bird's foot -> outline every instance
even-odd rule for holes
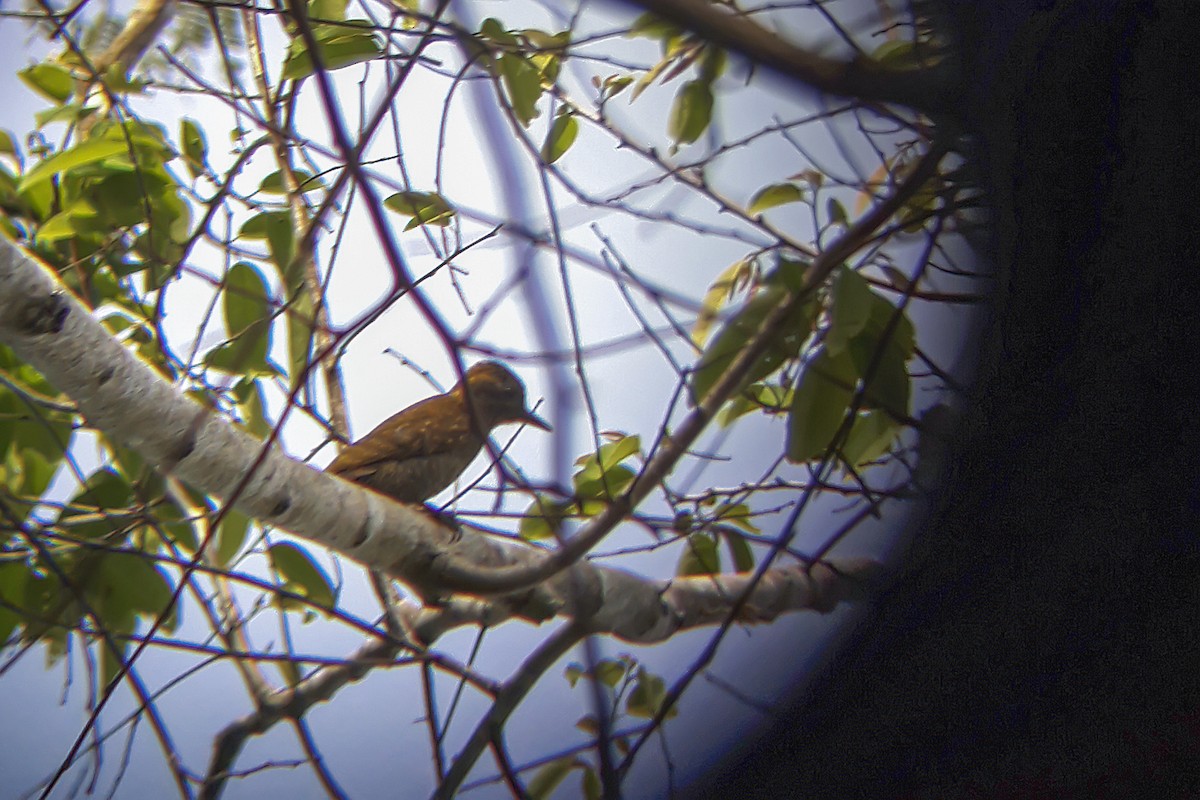
[[[435,508],[429,504],[425,504],[425,509],[437,522],[451,531],[452,535],[452,542],[455,543],[462,539],[463,533],[461,526],[453,515],[448,512],[441,509]]]

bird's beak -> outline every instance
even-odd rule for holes
[[[552,431],[551,425],[531,411],[526,410],[524,415],[519,421],[533,426],[549,432]]]

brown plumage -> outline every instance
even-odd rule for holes
[[[328,472],[359,483],[407,504],[423,502],[452,484],[477,456],[492,428],[504,423],[523,422],[550,431],[550,425],[526,409],[524,385],[506,367],[496,362],[487,361],[471,366],[466,373],[466,391],[461,381],[447,393],[427,398],[393,415],[339,454],[327,468]]]

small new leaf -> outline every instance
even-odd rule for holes
[[[664,680],[660,677],[641,669],[638,674],[635,686],[628,697],[626,704],[626,710],[631,716],[645,718],[653,718],[660,710],[666,700],[666,689]],[[672,718],[678,714],[677,706],[672,706],[665,714],[666,718]]]
[[[406,191],[393,194],[384,200],[385,207],[395,212],[411,218],[404,230],[410,230],[424,224],[434,225],[440,227],[447,227],[457,213],[442,195],[432,192]]]
[[[714,100],[710,84],[702,80],[692,80],[685,84],[676,95],[668,124],[668,133],[677,146],[694,142],[699,138],[708,127],[711,121]]]
[[[677,576],[711,575],[720,572],[720,560],[716,540],[712,535],[702,532],[697,532],[688,536],[677,567]]]
[[[578,122],[573,114],[566,113],[557,115],[541,148],[541,156],[543,163],[549,165],[558,160],[571,146],[574,142],[578,133]]]
[[[188,118],[183,118],[180,123],[180,139],[185,166],[194,179],[204,172],[207,167],[207,143],[204,131],[196,122]]]
[[[329,609],[335,604],[332,583],[325,572],[309,554],[306,550],[291,542],[279,542],[268,547],[268,554],[274,567],[286,583],[288,588],[304,596],[318,606]]]
[[[529,781],[526,786],[526,792],[532,800],[542,800],[549,797],[575,766],[583,763],[572,757],[563,756],[542,766]]]
[[[701,303],[701,310],[693,329],[693,340],[697,346],[703,346],[713,323],[722,307],[731,300],[736,292],[749,282],[754,272],[755,262],[754,258],[748,257],[733,263],[718,276],[706,293]]]
[[[802,202],[805,196],[802,188],[793,183],[780,183],[767,186],[756,193],[751,200],[747,210],[752,214],[758,214],[770,208],[789,203]]]

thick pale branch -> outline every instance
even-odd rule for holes
[[[7,241],[0,241],[0,340],[75,401],[89,424],[206,494],[233,501],[246,514],[320,544],[405,583],[427,598],[441,598],[454,589],[438,579],[447,572],[486,575],[496,570],[526,574],[549,573],[546,579],[527,589],[477,605],[463,604],[471,612],[419,620],[417,630],[427,643],[449,626],[479,622],[494,624],[513,616],[537,621],[563,616],[586,621],[589,629],[637,642],[657,641],[688,625],[713,623],[720,617],[698,612],[699,604],[681,588],[695,581],[712,584],[711,578],[677,581],[674,586],[581,561],[562,568],[554,553],[481,535],[456,535],[417,508],[406,506],[292,460],[277,445],[263,443],[184,396],[117,341],[44,268]],[[826,610],[840,600],[856,596],[877,570],[874,562],[832,562],[843,582],[829,579],[803,603],[789,607]],[[774,609],[778,602],[764,595],[751,606]],[[801,592],[792,594],[793,602],[807,596]]]

